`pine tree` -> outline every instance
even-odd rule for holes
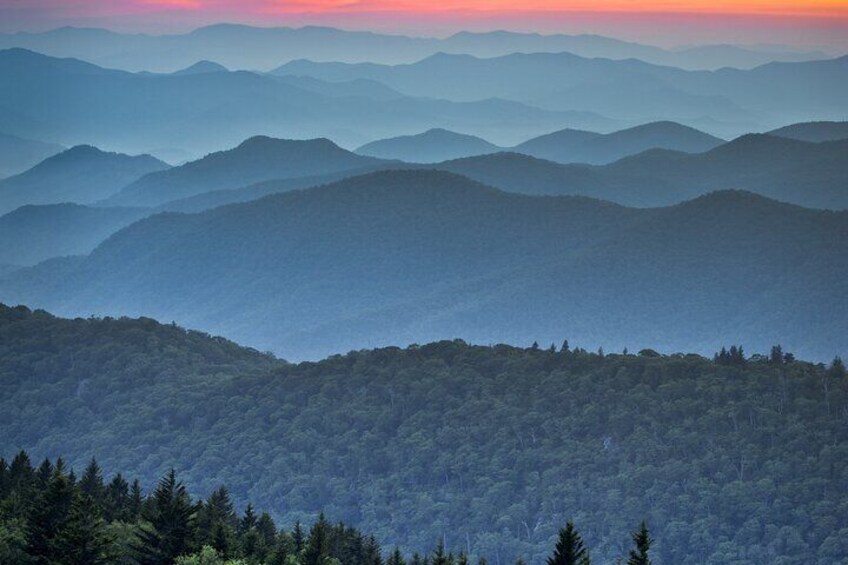
[[[68,518],[73,500],[73,488],[66,476],[55,471],[45,489],[34,506],[28,520],[28,552],[38,564],[50,565],[58,560],[59,555],[55,544],[56,538],[64,526]]]
[[[445,552],[445,548],[443,539],[439,539],[436,548],[430,561],[431,565],[451,565],[452,560]]]
[[[272,518],[267,512],[263,512],[257,521],[256,528],[262,537],[266,546],[270,546],[273,545],[277,532],[276,526]]]
[[[130,500],[129,489],[129,485],[119,472],[113,479],[105,489],[104,505],[104,517],[107,522],[118,521],[129,522],[129,504]]]
[[[129,498],[127,504],[128,522],[137,522],[141,514],[144,501],[143,495],[139,480],[135,479],[130,487]]]
[[[116,562],[116,557],[111,552],[112,541],[105,532],[105,523],[101,517],[99,508],[90,496],[80,492],[74,498],[67,521],[56,540],[57,553],[62,556],[63,563],[72,563],[76,565],[106,565]]]
[[[248,503],[248,505],[246,506],[244,514],[240,522],[239,531],[242,533],[246,532],[255,527],[257,523],[257,518],[254,512],[252,504]]]
[[[588,551],[585,547],[582,538],[576,530],[572,522],[568,522],[564,528],[560,529],[559,536],[554,553],[547,561],[547,565],[589,565],[590,561]]]
[[[132,545],[139,565],[171,565],[176,557],[191,550],[194,521],[194,509],[183,484],[177,481],[175,473],[172,468],[160,481],[151,498],[151,509],[146,517],[149,525],[139,531],[137,544]]]
[[[645,522],[643,520],[638,531],[632,535],[635,548],[630,551],[627,565],[651,565],[651,561],[648,556],[649,550],[654,540],[650,537],[648,529]]]
[[[36,472],[36,476],[38,483],[41,488],[45,487],[49,481],[53,473],[54,468],[52,464],[49,459],[45,458],[41,464]]]
[[[298,520],[295,524],[292,535],[295,546],[295,551],[299,554],[304,550],[305,544],[305,537],[301,523]]]
[[[375,537],[372,535],[365,540],[363,547],[363,565],[383,565],[383,561],[380,547]]]
[[[322,565],[324,560],[330,556],[329,547],[329,536],[331,528],[323,513],[321,513],[318,520],[311,528],[308,539],[306,541],[303,556],[302,565]]]
[[[406,565],[406,562],[399,548],[397,546],[386,561],[386,565]]]
[[[102,504],[105,489],[102,476],[102,472],[96,460],[92,458],[89,464],[86,468],[79,482],[79,487],[82,493],[88,495],[94,500],[96,504]]]

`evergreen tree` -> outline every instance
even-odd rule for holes
[[[651,561],[648,554],[651,546],[654,540],[650,537],[648,529],[645,522],[643,520],[638,531],[631,535],[635,548],[630,550],[627,565],[651,565]]]
[[[66,524],[60,532],[56,541],[57,553],[62,556],[63,563],[72,563],[76,565],[107,565],[115,562],[116,558],[111,553],[112,540],[105,534],[105,523],[101,517],[99,509],[91,496],[80,492],[74,498]]]
[[[323,513],[321,513],[318,520],[311,528],[308,539],[306,541],[302,561],[302,565],[323,565],[324,560],[330,557],[330,553],[329,549],[330,541],[329,537],[331,528]]]
[[[257,523],[257,518],[254,512],[252,504],[248,503],[245,510],[244,514],[240,522],[239,531],[242,533],[246,532],[255,527]]]
[[[171,565],[176,557],[191,550],[194,524],[194,510],[183,484],[177,481],[175,473],[172,468],[160,481],[151,498],[151,509],[146,517],[148,524],[138,533],[138,541],[133,546],[139,565]]]
[[[40,487],[46,486],[50,479],[53,473],[54,468],[52,464],[49,459],[45,458],[41,464],[36,472],[36,478]]]
[[[79,487],[82,493],[91,497],[97,504],[101,504],[103,498],[103,494],[105,489],[102,476],[102,472],[96,460],[92,458],[79,481]]]
[[[267,512],[263,512],[257,521],[256,529],[261,535],[266,546],[272,546],[277,534],[276,525],[271,517]]]
[[[119,472],[108,485],[105,490],[105,495],[103,504],[104,508],[104,517],[107,522],[118,521],[129,522],[131,519],[129,515],[129,505],[130,499],[129,490],[129,486],[127,482]]]
[[[135,479],[130,487],[129,496],[127,507],[128,521],[132,522],[136,522],[141,515],[144,499],[139,480]]]
[[[375,537],[372,535],[365,540],[363,547],[363,559],[362,561],[363,565],[383,565],[383,561],[381,553],[381,549]]]
[[[295,551],[299,554],[304,550],[305,546],[305,537],[303,529],[299,520],[295,524],[292,535],[295,546]]]
[[[547,559],[547,565],[589,565],[590,561],[588,551],[585,547],[582,538],[576,530],[572,522],[568,522],[565,527],[560,529],[559,536],[553,555]]]
[[[439,539],[436,548],[430,561],[431,565],[452,565],[452,560],[445,552],[445,548],[443,539]]]
[[[386,565],[406,565],[406,562],[399,548],[395,547],[394,551],[390,555],[386,562]]]
[[[46,488],[34,506],[28,520],[28,552],[37,564],[52,565],[60,557],[56,545],[56,538],[67,521],[73,500],[73,488],[66,476],[55,471]]]

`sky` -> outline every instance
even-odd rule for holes
[[[181,32],[212,23],[229,22],[268,26],[320,24],[352,29],[368,29],[420,35],[445,35],[461,30],[506,29],[547,33],[598,33],[666,46],[693,43],[766,43],[828,48],[833,52],[848,51],[848,0],[456,0],[449,2],[433,0],[33,0],[0,0],[0,31],[39,31],[67,25],[102,27],[122,31],[157,33]]]

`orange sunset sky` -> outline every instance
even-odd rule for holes
[[[123,31],[173,32],[225,21],[267,26],[319,24],[355,29],[369,29],[426,35],[443,35],[460,30],[512,29],[522,31],[581,33],[601,33],[654,43],[683,44],[690,42],[780,43],[828,47],[836,51],[848,49],[848,0],[808,0],[797,2],[781,0],[454,0],[449,2],[432,0],[0,0],[0,31],[34,31],[67,25],[106,27]]]

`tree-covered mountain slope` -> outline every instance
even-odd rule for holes
[[[106,472],[137,476],[149,487],[172,465],[195,492],[209,493],[226,483],[239,506],[249,499],[288,529],[298,520],[309,523],[320,511],[376,535],[383,545],[425,551],[442,538],[449,549],[487,556],[491,562],[511,563],[520,555],[535,565],[548,558],[559,528],[570,518],[578,524],[595,562],[606,563],[624,554],[635,520],[646,519],[657,541],[651,556],[656,565],[719,563],[844,563],[848,482],[844,460],[848,453],[848,383],[842,365],[811,365],[778,351],[747,359],[735,348],[715,361],[693,355],[660,356],[654,352],[600,355],[579,350],[471,346],[459,341],[355,352],[314,363],[286,365],[222,340],[145,320],[64,320],[22,308],[0,308],[0,431],[4,453],[26,447],[35,461],[62,453],[78,469],[94,454]]]
[[[848,350],[845,295],[848,278],[848,215],[805,209],[741,192],[720,192],[669,208],[635,209],[581,197],[545,197],[505,193],[450,173],[423,170],[381,172],[194,214],[158,214],[119,231],[84,258],[49,262],[0,278],[0,297],[45,308],[62,315],[148,315],[189,325],[294,359],[319,358],[336,351],[464,336],[477,342],[552,341],[565,333],[593,347],[642,347],[662,343],[666,349],[709,353],[731,338],[761,349],[778,340],[808,358],[825,359]]]

